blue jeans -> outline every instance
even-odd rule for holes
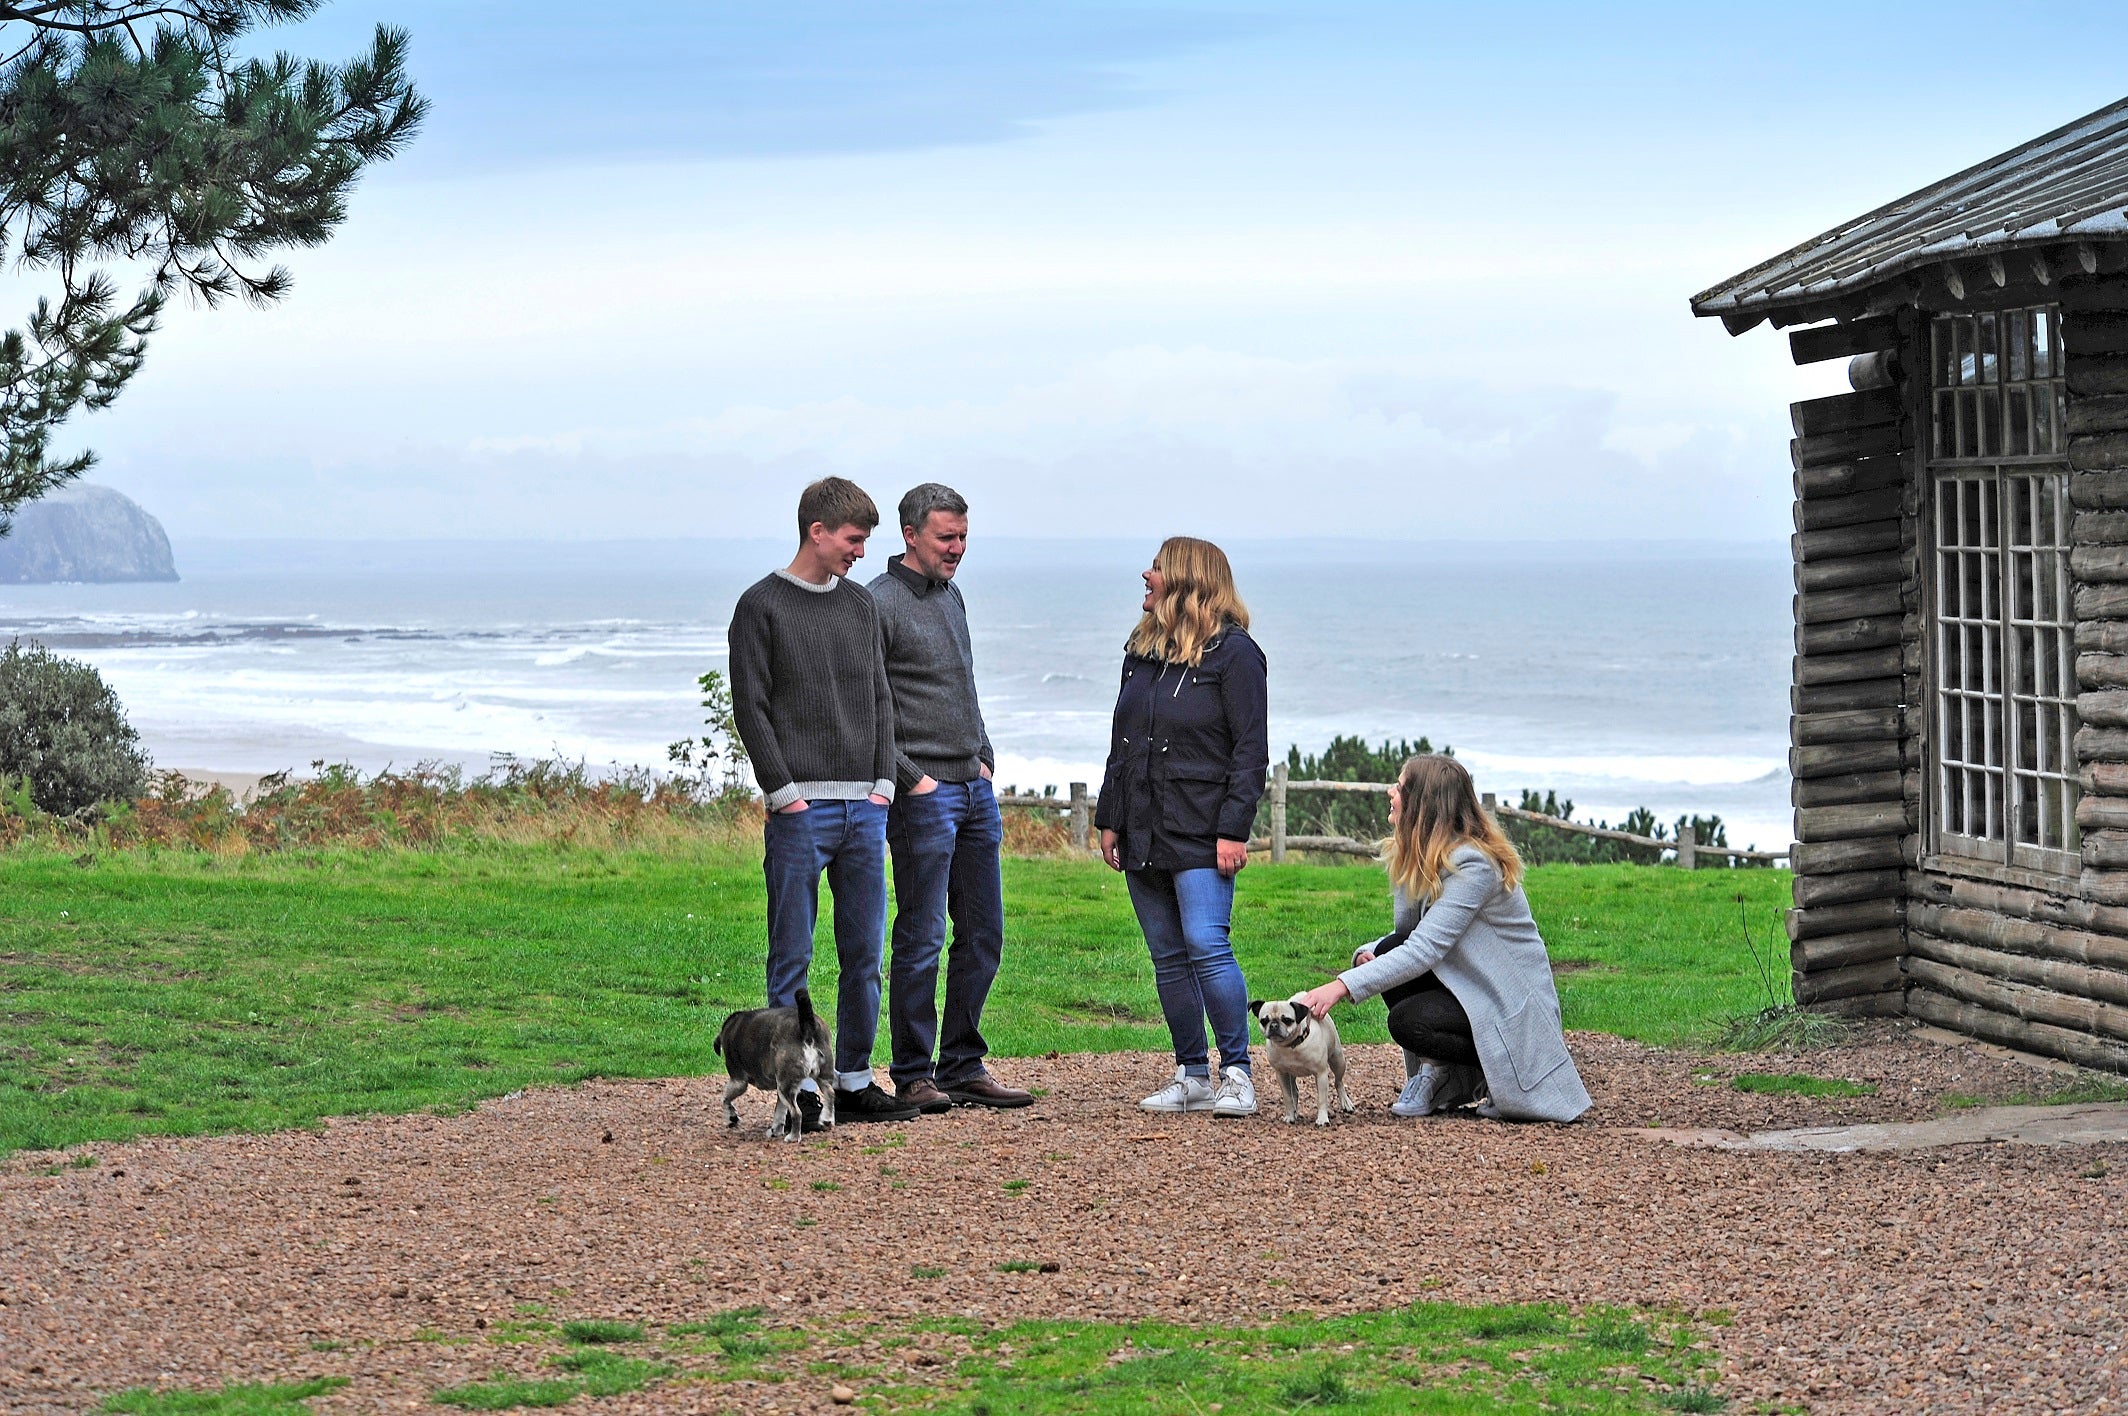
[[[927,795],[898,794],[888,816],[887,837],[892,858],[896,904],[889,969],[890,1074],[897,1086],[930,1077],[943,1087],[981,1078],[988,1047],[980,1031],[980,1016],[1000,964],[1004,927],[1000,866],[1002,820],[991,783],[981,778],[968,783],[941,783]],[[942,1033],[937,1004],[940,953],[947,957]],[[950,951],[945,950],[950,919],[952,935]]]
[[[1211,867],[1172,871],[1150,868],[1125,872],[1131,899],[1152,957],[1156,986],[1178,1064],[1191,1076],[1210,1076],[1205,1023],[1209,1019],[1223,1066],[1250,1068],[1246,985],[1229,938],[1235,882]]]
[[[886,898],[884,838],[887,808],[868,800],[819,800],[797,813],[770,813],[766,820],[764,865],[768,930],[767,989],[769,1006],[791,1006],[798,988],[807,984],[818,912],[818,882],[825,870],[834,898],[834,933],[840,970],[834,1041],[838,1085],[856,1090],[871,1083],[871,1057],[878,1029]]]

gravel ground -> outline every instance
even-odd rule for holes
[[[1648,1125],[1755,1129],[1933,1115],[1949,1093],[2005,1098],[2056,1083],[2014,1060],[1878,1024],[1851,1045],[1798,1058],[1712,1058],[1581,1034],[1572,1038],[1598,1108],[1573,1128],[1388,1116],[1401,1068],[1389,1047],[1352,1048],[1359,1112],[1326,1131],[1278,1124],[1274,1104],[1245,1124],[1142,1114],[1132,1104],[1170,1069],[1157,1055],[1070,1056],[999,1064],[1000,1075],[1050,1094],[1022,1113],[958,1112],[901,1127],[849,1127],[800,1147],[763,1142],[768,1103],[750,1093],[737,1133],[720,1125],[717,1080],[593,1084],[496,1100],[468,1115],[349,1119],[309,1132],[97,1146],[93,1168],[34,1153],[0,1163],[0,1405],[9,1412],[83,1411],[116,1389],[346,1375],[353,1384],[312,1404],[320,1412],[424,1408],[430,1391],[510,1365],[533,1372],[535,1352],[467,1339],[532,1300],[563,1316],[681,1322],[744,1303],[765,1305],[772,1325],[861,1309],[879,1315],[1239,1318],[1380,1308],[1418,1299],[1633,1304],[1733,1313],[1714,1333],[1725,1395],[1822,1411],[2102,1411],[2128,1403],[2122,1254],[2128,1148],[1965,1147],[1898,1155],[1746,1154],[1677,1148],[1644,1134]],[[685,1382],[599,1401],[599,1411],[829,1410],[824,1378],[753,1389]],[[1875,1084],[1877,1096],[1823,1100],[1738,1094],[1722,1079],[1741,1071],[1801,1070]],[[867,1361],[938,1363],[925,1344]],[[1055,1273],[998,1274],[1014,1259],[1056,1264]]]

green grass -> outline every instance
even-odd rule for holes
[[[0,1154],[136,1136],[273,1129],[359,1112],[451,1111],[524,1087],[586,1079],[721,1073],[709,1046],[724,1011],[760,1003],[763,902],[757,858],[727,849],[594,850],[474,842],[433,851],[343,851],[234,858],[148,850],[101,854],[85,867],[64,853],[27,847],[0,856]],[[1738,892],[1758,934],[1773,930],[1788,887],[1787,873],[1557,866],[1531,872],[1528,893],[1558,962],[1567,1025],[1666,1043],[1704,1034],[1717,1020],[1767,1004],[1738,925]],[[1120,879],[1092,861],[1008,859],[1009,956],[984,1018],[997,1055],[1166,1047],[1145,952]],[[1236,948],[1257,994],[1286,994],[1325,980],[1361,941],[1387,928],[1386,884],[1378,867],[1256,864],[1240,880]],[[1373,1002],[1340,1012],[1343,1035],[1358,1042],[1385,1041],[1382,1005]],[[823,946],[812,974],[815,998],[834,997],[834,951]]]
[[[2022,1093],[2006,1097],[1984,1097],[1958,1093],[1949,1094],[1944,1099],[1946,1105],[1955,1108],[1969,1108],[1983,1106],[2022,1105],[2059,1106],[2128,1101],[2128,1080],[2099,1073],[2079,1071],[2075,1080],[2049,1091]]]
[[[289,1384],[248,1384],[223,1387],[214,1391],[133,1389],[106,1397],[99,1409],[105,1412],[130,1413],[134,1416],[285,1416],[305,1410],[307,1399],[349,1385],[345,1377],[323,1377]]]
[[[1834,1078],[1819,1077],[1805,1074],[1742,1073],[1731,1078],[1730,1087],[1743,1093],[1848,1098],[1876,1095],[1878,1089],[1873,1085]]]
[[[608,1344],[641,1341],[645,1335],[645,1328],[639,1323],[607,1320],[578,1320],[561,1323],[561,1334],[569,1341],[582,1344]]]

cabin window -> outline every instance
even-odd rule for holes
[[[1932,323],[1930,472],[1932,737],[1930,802],[1935,849],[1948,854],[2062,874],[2077,870],[2074,641],[2059,315],[2052,306],[1937,317]]]

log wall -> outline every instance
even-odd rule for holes
[[[2074,881],[1986,881],[1907,867],[1902,971],[1906,1010],[1914,1016],[2000,1043],[2128,1073],[2128,276],[2110,256],[2102,269],[2060,281],[2055,294],[2063,310],[2072,522],[2070,567],[2075,600],[2079,731],[2074,743],[2080,776],[2081,873]],[[1842,764],[1856,774],[1910,769],[1873,758]]]
[[[1854,392],[1792,404],[1794,640],[1790,763],[1795,824],[1793,909],[1787,914],[1795,997],[1803,1005],[1845,1013],[1886,1014],[1904,1011],[1908,874],[1918,863],[1920,743],[1917,735],[1922,611],[1918,533],[1919,462],[1909,372],[1921,368],[1917,312],[1799,331],[1790,338],[1797,363],[1847,357]]]

